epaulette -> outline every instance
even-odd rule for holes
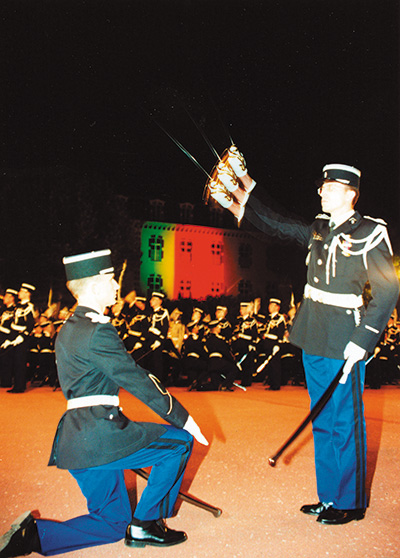
[[[89,318],[92,322],[93,323],[102,323],[104,324],[110,322],[110,318],[107,316],[93,312],[87,312],[86,314],[85,312],[85,317]]]
[[[330,216],[326,214],[317,214],[315,217],[315,219],[322,219],[329,220],[330,218]]]
[[[387,224],[383,219],[379,218],[375,218],[368,216],[364,216],[365,219],[368,219],[373,221],[379,224],[381,224],[385,226],[387,226]]]

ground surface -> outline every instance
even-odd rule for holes
[[[307,391],[300,387],[285,387],[279,392],[270,392],[257,384],[246,391],[224,392],[189,392],[180,387],[171,389],[196,419],[210,442],[209,449],[196,443],[182,489],[223,509],[222,515],[218,518],[203,510],[186,503],[180,505],[177,515],[168,522],[171,527],[187,531],[189,538],[184,544],[167,549],[148,547],[141,549],[128,549],[123,542],[64,554],[70,558],[152,558],[172,556],[176,558],[238,557],[265,558],[387,558],[400,556],[400,475],[399,471],[400,453],[399,427],[400,423],[400,387],[392,386],[364,393],[368,434],[368,485],[370,504],[365,520],[342,526],[324,526],[298,511],[302,504],[316,502],[312,439],[309,426],[274,468],[268,467],[268,457],[276,451],[306,416],[309,406]],[[85,501],[69,472],[46,467],[56,425],[65,408],[65,401],[61,392],[44,387],[30,390],[23,394],[8,394],[4,388],[0,392],[0,533],[6,532],[12,519],[29,509],[39,509],[42,517],[63,520],[86,513]],[[128,393],[121,391],[121,404],[130,419],[157,420],[156,416]],[[141,494],[145,481],[127,472],[127,481],[134,501],[136,490]]]

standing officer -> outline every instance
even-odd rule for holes
[[[0,544],[0,557],[5,558],[38,552],[44,555],[53,555],[117,541],[125,537],[125,544],[131,547],[168,546],[184,542],[187,538],[185,532],[170,530],[162,518],[171,517],[187,462],[192,448],[193,436],[203,444],[208,444],[194,420],[183,407],[160,383],[154,375],[138,366],[126,351],[115,329],[103,311],[115,302],[118,285],[115,281],[109,249],[64,258],[68,287],[79,302],[74,314],[66,321],[57,337],[56,354],[60,385],[68,401],[67,410],[60,420],[55,437],[49,464],[62,469],[69,469],[87,500],[88,514],[62,522],[34,519],[31,513],[27,513],[16,521],[10,531],[2,537]],[[120,410],[118,393],[121,386],[145,403],[170,425],[130,421]],[[124,480],[124,470],[152,466],[148,483],[132,516],[128,495]]]
[[[345,362],[352,368],[350,378],[344,377],[323,410],[313,423],[317,485],[319,503],[301,507],[303,513],[318,516],[318,521],[325,524],[341,524],[364,518],[367,503],[365,489],[366,467],[366,435],[362,396],[364,386],[366,354],[373,351],[398,299],[399,286],[392,260],[392,251],[385,221],[362,216],[353,208],[358,200],[361,172],[354,167],[342,164],[329,164],[324,167],[318,190],[323,211],[310,226],[281,216],[263,204],[251,193],[255,185],[248,173],[240,152],[233,150],[228,162],[242,182],[235,193],[225,192],[225,204],[240,222],[243,216],[266,234],[292,240],[309,249],[307,260],[308,273],[303,300],[294,320],[290,335],[291,342],[302,349],[306,380],[312,407],[317,402]],[[365,308],[362,294],[368,281],[371,287],[372,299]]]
[[[26,388],[26,379],[27,357],[29,346],[28,340],[35,324],[34,311],[34,307],[31,301],[31,295],[36,290],[33,285],[26,283],[22,283],[18,295],[19,300],[14,313],[14,317],[10,325],[10,333],[2,344],[2,349],[10,348],[10,354],[12,374],[14,378],[14,383],[12,389],[8,390],[8,393],[23,393]]]
[[[15,300],[19,292],[8,287],[5,292],[3,299],[3,306],[1,307],[0,324],[0,347],[11,333],[11,325],[13,321],[16,307]],[[8,348],[0,349],[0,383],[1,387],[12,387],[12,356],[11,347]]]

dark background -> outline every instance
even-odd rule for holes
[[[278,204],[310,221],[320,208],[314,185],[324,164],[332,162],[351,164],[362,169],[360,212],[387,220],[396,250],[399,244],[399,5],[397,0],[288,0],[284,1],[198,0],[23,1],[1,2],[2,59],[1,86],[5,101],[1,103],[1,225],[0,284],[4,287],[28,280],[47,290],[53,281],[62,279],[61,256],[109,246],[123,259],[128,221],[140,213],[143,200],[158,197],[170,202],[188,201],[200,205],[205,176],[164,133],[157,123],[186,147],[209,173],[216,159],[194,123],[201,127],[219,154],[229,145],[231,137],[245,155],[251,174]],[[276,248],[273,265],[286,265],[293,256]]]

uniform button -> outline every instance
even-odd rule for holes
[[[318,265],[322,265],[323,264],[323,260],[322,259],[318,259],[317,262]]]
[[[317,283],[319,282],[319,278],[318,277],[314,277],[314,282]]]
[[[346,312],[349,316],[350,315],[352,314],[352,311],[349,309],[347,309]]]
[[[326,250],[328,249],[328,245],[326,243],[324,246],[325,251]]]
[[[112,414],[110,414],[109,417],[110,420],[114,420],[112,419],[114,418]]]

